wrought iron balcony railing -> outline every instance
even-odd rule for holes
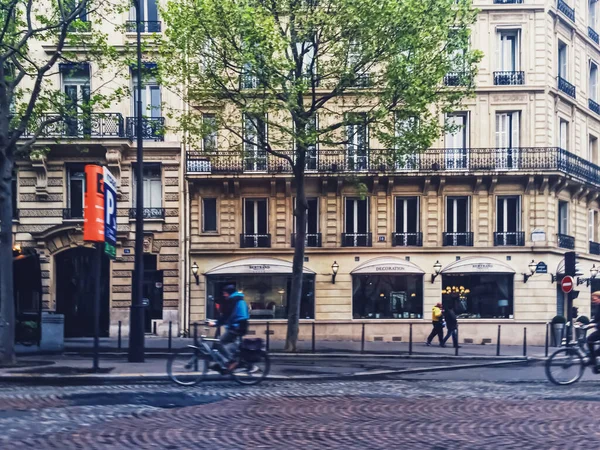
[[[557,236],[558,246],[562,248],[568,249],[572,249],[571,250],[575,248],[575,238],[572,236],[558,233]]]
[[[523,85],[525,82],[525,76],[523,71],[497,71],[493,73],[494,81],[494,85]]]
[[[470,73],[466,72],[448,72],[444,77],[444,85],[450,87],[467,86],[472,83],[472,78]]]
[[[575,9],[570,7],[565,0],[557,0],[557,9],[561,12],[568,18],[572,21],[575,22]]]
[[[46,122],[50,120],[55,121],[45,126],[41,135],[42,138],[58,138],[81,139],[106,138],[121,138],[125,137],[123,116],[118,113],[90,113],[88,114],[80,114],[64,117],[58,114],[43,114],[34,122],[24,134],[24,137],[33,136],[38,129]]]
[[[140,24],[140,33],[157,33],[161,32],[161,21],[142,21]],[[136,20],[131,20],[126,22],[126,32],[133,33],[137,32],[136,25]]]
[[[600,255],[600,243],[599,243],[591,241],[589,243],[589,253],[592,254],[596,255]]]
[[[494,0],[494,4],[522,4],[523,2],[523,0]]]
[[[271,234],[246,234],[244,233],[240,235],[240,248],[271,248]]]
[[[165,121],[164,117],[142,117],[142,136],[144,140],[164,141]],[[129,138],[133,139],[137,137],[137,117],[127,117],[126,124],[126,133]]]
[[[589,109],[596,113],[600,115],[600,104],[591,99],[588,99],[588,103]]]
[[[63,219],[66,220],[83,220],[84,216],[84,211],[83,206],[79,206],[81,207],[74,207],[63,209]]]
[[[400,247],[401,246],[405,246],[422,247],[422,233],[420,232],[411,233],[401,232],[392,233],[392,245]]]
[[[525,246],[525,232],[494,232],[494,246]]]
[[[558,89],[573,98],[576,98],[576,87],[563,78],[559,76],[558,77]]]
[[[143,208],[143,218],[146,219],[161,220],[165,218],[165,208]],[[135,219],[137,216],[137,209],[132,207],[129,211],[129,215],[130,219]]]
[[[588,27],[588,35],[595,43],[600,44],[600,37],[596,31],[591,27]]]
[[[372,247],[372,233],[341,233],[341,243],[342,247]]]
[[[473,232],[443,232],[443,246],[473,246]]]
[[[321,247],[322,245],[322,240],[321,233],[307,233],[305,237],[305,247]],[[295,247],[296,237],[296,233],[292,233],[291,237],[291,241],[292,247]]]

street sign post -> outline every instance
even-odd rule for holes
[[[570,293],[573,290],[574,286],[574,281],[573,277],[566,275],[561,281],[561,287],[562,291],[566,294]]]
[[[105,253],[113,260],[116,256],[116,246],[117,224],[117,195],[116,197],[117,184],[116,179],[106,167],[104,167],[104,218]]]

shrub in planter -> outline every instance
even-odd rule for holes
[[[554,317],[551,322],[553,324],[566,324],[567,321],[565,317],[560,315],[558,315]]]

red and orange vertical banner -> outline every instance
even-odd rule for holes
[[[105,208],[104,185],[104,171],[103,167],[95,165],[88,165],[85,167],[86,185],[84,209],[84,241],[93,242],[105,242],[105,223],[104,212]]]

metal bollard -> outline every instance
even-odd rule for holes
[[[548,357],[549,347],[549,328],[550,324],[548,322],[546,325],[545,345],[545,357]]]
[[[365,323],[363,323],[362,326],[361,344],[361,353],[364,353],[365,343]]]
[[[316,352],[315,337],[315,322],[312,322],[312,353],[314,353]]]
[[[412,355],[413,341],[413,324],[411,323],[409,327],[409,355]]]
[[[168,352],[170,353],[172,349],[172,321],[169,321],[168,338]]]
[[[267,321],[266,328],[266,351],[268,352],[270,348],[270,322]]]
[[[528,328],[524,327],[523,348],[523,355],[524,357],[527,356],[527,329]]]
[[[455,347],[455,356],[458,356],[459,354],[459,332],[457,327],[457,329],[453,331],[456,333],[456,339],[457,345]]]
[[[122,323],[120,320],[118,323],[118,350],[120,353],[122,346],[122,330],[121,332]]]
[[[498,325],[498,330],[497,343],[496,356],[500,356],[500,351],[501,333],[501,325]]]
[[[193,335],[193,341],[195,346],[199,345],[198,344],[198,323],[196,322],[194,322],[193,327],[194,328]]]

